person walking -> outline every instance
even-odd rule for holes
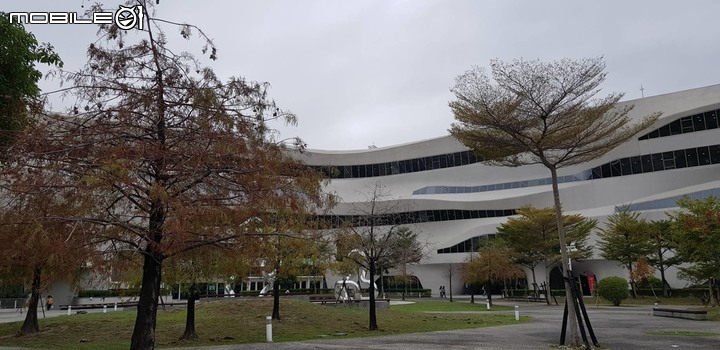
[[[54,300],[52,296],[50,295],[48,295],[46,299],[46,304],[47,310],[51,310],[54,303]]]

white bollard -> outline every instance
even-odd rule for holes
[[[516,304],[515,309],[515,320],[518,321],[520,320],[520,317],[519,308]]]
[[[107,305],[103,305],[103,312],[104,314],[107,313]]]
[[[487,310],[490,310],[490,303],[489,299],[490,298],[486,299],[486,306]]]
[[[67,316],[71,315],[71,307],[72,309],[71,305],[68,305],[67,315],[69,315]]]
[[[272,342],[272,316],[266,316],[266,342]]]
[[[114,305],[114,311],[117,311],[118,306],[117,308],[117,302],[115,302]]]
[[[15,300],[14,307],[16,310],[17,308],[17,300]]]

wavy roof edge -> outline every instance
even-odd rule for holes
[[[720,83],[707,86],[660,94],[629,100],[620,101],[618,105],[634,105],[633,109],[629,114],[632,120],[639,120],[643,117],[656,112],[663,113],[657,122],[650,129],[666,123],[669,119],[679,117],[679,113],[693,113],[714,105],[720,108],[720,100],[718,96],[720,92]],[[312,154],[323,155],[343,155],[376,154],[386,151],[396,152],[401,148],[411,149],[415,146],[431,147],[446,143],[445,146],[450,146],[449,152],[453,149],[460,151],[468,149],[448,134],[446,135],[375,148],[348,150],[332,150],[308,148],[306,151]],[[454,143],[458,147],[452,147]]]

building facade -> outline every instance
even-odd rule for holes
[[[459,294],[465,290],[460,270],[469,252],[476,249],[480,240],[496,233],[496,229],[521,206],[550,207],[553,201],[549,170],[541,165],[514,167],[495,167],[482,164],[474,154],[451,136],[394,146],[356,151],[309,150],[305,156],[306,164],[325,170],[332,179],[326,189],[339,195],[340,203],[332,213],[338,216],[353,215],[356,207],[367,200],[366,191],[379,183],[387,189],[390,196],[386,200],[404,212],[411,213],[413,230],[430,243],[425,260],[410,268],[425,288],[431,288],[436,295],[439,287],[452,285],[452,293]],[[665,218],[666,212],[675,209],[675,201],[685,194],[699,199],[712,194],[720,196],[720,130],[718,120],[720,109],[720,84],[701,88],[621,102],[635,106],[629,115],[635,121],[654,112],[663,112],[655,124],[596,160],[558,170],[560,195],[565,213],[582,215],[598,221],[600,228],[618,206],[629,206],[651,220]],[[572,263],[575,273],[595,276],[597,280],[610,276],[627,277],[627,272],[615,262],[603,260],[597,247],[591,260]],[[672,287],[683,287],[687,282],[677,279],[671,269],[668,280]],[[536,271],[539,284],[552,274],[541,266]],[[598,237],[593,233],[590,244]]]

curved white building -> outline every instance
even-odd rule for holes
[[[494,234],[497,226],[522,205],[528,204],[538,207],[548,207],[553,205],[549,171],[541,165],[524,166],[515,168],[485,166],[472,153],[451,136],[437,138],[395,146],[356,151],[332,151],[310,150],[305,157],[308,165],[329,169],[333,176],[326,190],[338,193],[342,202],[333,210],[336,215],[353,215],[353,204],[365,201],[363,193],[380,181],[391,193],[392,198],[413,214],[416,222],[412,228],[431,243],[427,258],[411,269],[425,287],[436,293],[441,285],[448,287],[448,264],[454,264],[457,273],[453,276],[453,294],[462,293],[464,282],[460,273],[460,265],[477,245],[479,237]],[[600,158],[593,161],[559,170],[561,199],[566,213],[578,213],[597,220],[601,226],[617,206],[629,205],[649,219],[661,219],[682,194],[700,198],[711,194],[720,195],[720,129],[718,123],[720,108],[720,84],[696,89],[622,102],[636,106],[629,115],[636,120],[653,112],[664,113],[654,125]],[[614,262],[602,260],[597,249],[593,260],[572,263],[576,273],[593,274],[599,279],[614,275],[626,277],[626,272]],[[671,272],[668,280],[673,287],[684,287],[685,281],[678,281]],[[538,284],[543,281],[544,272],[537,269]],[[552,288],[561,288],[556,282],[551,281]]]

